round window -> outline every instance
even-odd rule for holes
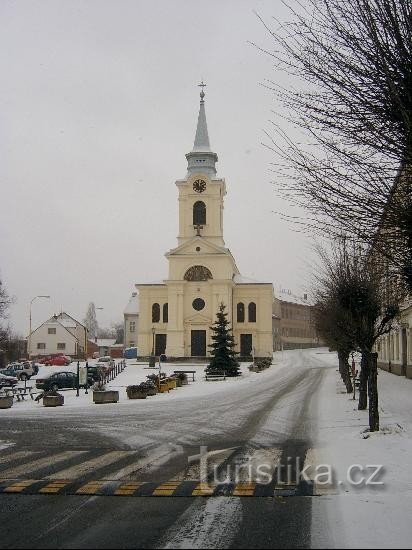
[[[205,306],[205,302],[204,300],[200,298],[196,298],[193,302],[192,305],[195,310],[198,311],[202,310]]]

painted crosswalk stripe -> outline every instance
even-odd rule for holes
[[[5,470],[0,473],[0,478],[17,478],[32,473],[32,472],[58,463],[63,461],[68,460],[86,453],[88,451],[67,451],[54,455],[49,455],[25,464]],[[71,476],[59,476],[61,480]]]
[[[31,485],[35,484],[38,480],[23,480],[25,481],[20,481],[16,482],[9,486],[3,488],[2,492],[7,493],[20,493],[25,489]]]
[[[153,496],[170,496],[175,492],[177,488],[180,484],[180,482],[167,482],[162,484],[157,488],[153,491]]]
[[[0,464],[1,464],[18,460],[34,455],[39,453],[37,453],[32,451],[18,451],[16,452],[11,454],[5,455],[0,455]]]
[[[130,496],[134,494],[138,488],[142,486],[143,482],[128,482],[130,483],[122,484],[114,493],[114,495],[126,496]]]
[[[114,463],[125,457],[130,455],[130,451],[111,451],[95,458],[81,463],[58,472],[57,472],[50,476],[50,479],[75,479],[93,472],[98,469]]]

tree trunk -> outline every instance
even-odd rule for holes
[[[367,410],[368,390],[369,364],[367,358],[363,352],[361,360],[361,366],[359,378],[360,383],[359,388],[359,397],[358,410]]]
[[[352,383],[350,375],[350,369],[348,361],[349,357],[349,353],[343,352],[338,352],[339,368],[340,373],[347,390],[347,393],[353,393],[353,388]]]
[[[369,365],[368,389],[369,403],[369,426],[371,432],[379,431],[379,418],[378,397],[377,374],[377,361],[378,353],[370,353],[368,357]]]

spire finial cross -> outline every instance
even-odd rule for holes
[[[200,94],[201,101],[203,101],[203,100],[205,96],[204,89],[206,86],[206,85],[203,81],[202,79],[202,82],[197,86],[202,88],[202,90]]]

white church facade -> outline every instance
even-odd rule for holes
[[[210,326],[214,323],[220,303],[224,302],[239,354],[244,357],[252,355],[252,350],[257,358],[272,356],[273,348],[272,321],[273,283],[260,283],[243,278],[230,251],[225,245],[223,234],[223,216],[226,187],[225,180],[217,176],[216,167],[217,155],[210,147],[205,112],[204,93],[202,88],[198,121],[193,150],[186,155],[188,166],[186,177],[177,181],[179,213],[179,232],[177,246],[166,253],[169,266],[168,278],[161,284],[135,284],[139,294],[139,316],[138,347],[140,356],[165,353],[169,358],[208,357],[211,333]]]

